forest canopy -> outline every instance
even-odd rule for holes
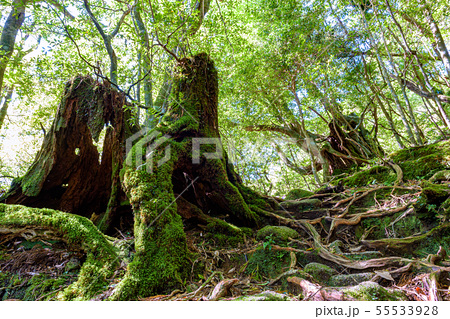
[[[448,238],[450,157],[450,99],[449,8],[446,1],[340,0],[316,1],[294,0],[147,0],[0,0],[0,235],[0,267],[0,283],[6,287],[1,274],[18,271],[14,261],[23,257],[12,243],[16,238],[35,243],[50,240],[54,260],[77,260],[76,277],[69,280],[57,271],[60,281],[41,293],[59,299],[131,300],[165,293],[168,299],[184,293],[180,298],[197,299],[203,289],[221,277],[216,287],[222,295],[209,294],[208,300],[217,300],[242,278],[223,276],[224,269],[241,268],[239,275],[297,288],[304,296],[313,296],[317,286],[340,287],[332,268],[324,279],[306,267],[317,262],[355,271],[362,278],[375,268],[379,286],[398,300],[417,298],[407,291],[390,291],[389,283],[413,268],[427,274],[427,299],[446,299],[436,291],[448,274],[444,244],[428,238]],[[209,266],[212,250],[237,248],[253,257],[244,267],[239,259]],[[259,266],[267,247],[273,247],[292,274],[272,273]],[[331,289],[320,295],[323,300],[365,299],[356,293]],[[410,252],[406,246],[417,242],[418,252]],[[215,158],[213,143],[224,151]],[[73,230],[82,228],[86,241]],[[199,236],[207,233],[206,245]],[[151,153],[152,167],[146,164]],[[69,250],[71,258],[61,256]]]

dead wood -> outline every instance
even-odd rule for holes
[[[209,301],[215,301],[219,299],[220,298],[226,297],[229,293],[229,289],[235,284],[240,281],[238,279],[234,278],[232,279],[228,279],[220,281],[214,288],[209,297],[208,298]]]
[[[89,77],[77,77],[67,83],[64,94],[51,127],[45,136],[41,148],[27,173],[21,178],[14,180],[9,191],[1,199],[2,203],[26,205],[30,207],[49,208],[80,215],[85,217],[98,216],[97,222],[102,222],[101,229],[112,231],[116,227],[124,229],[122,223],[130,223],[132,218],[130,205],[121,206],[127,199],[121,187],[119,173],[125,154],[125,140],[139,129],[136,125],[130,125],[131,113],[125,110],[125,96],[98,82]],[[106,127],[101,157],[94,143],[99,141],[101,132]]]

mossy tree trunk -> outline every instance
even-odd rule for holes
[[[126,275],[116,288],[110,299],[127,300],[168,291],[183,284],[191,268],[184,227],[200,224],[209,225],[213,224],[234,232],[242,231],[235,226],[255,227],[270,221],[266,218],[275,208],[276,202],[260,195],[244,186],[223,151],[218,128],[218,85],[217,72],[213,63],[206,54],[200,54],[192,58],[185,58],[178,64],[173,83],[173,91],[167,112],[155,128],[147,132],[130,123],[131,115],[126,110],[124,96],[105,85],[86,77],[78,77],[68,83],[51,128],[44,138],[42,146],[28,172],[22,178],[15,180],[9,191],[1,200],[7,204],[20,204],[37,208],[46,207],[82,216],[75,216],[86,222],[83,217],[91,218],[103,232],[109,232],[116,228],[122,231],[134,222],[135,254],[133,261],[129,264]],[[77,287],[67,298],[76,298],[77,291],[90,290],[91,283],[83,280],[77,283]],[[95,144],[106,124],[106,130],[101,157]],[[22,214],[13,223],[23,221],[23,225],[30,224],[26,216]],[[91,293],[82,293],[79,298],[91,298]],[[131,141],[135,142],[130,152],[127,147]],[[32,224],[37,226],[39,221],[33,219]],[[150,167],[150,158],[155,165]],[[216,156],[208,156],[216,151]]]
[[[216,149],[215,142],[220,142],[217,113],[218,91],[217,72],[213,63],[206,54],[200,54],[189,59],[185,58],[179,63],[174,81],[174,89],[168,111],[157,126],[143,138],[135,144],[127,159],[127,163],[122,172],[123,185],[133,208],[135,219],[134,229],[136,254],[133,261],[129,266],[125,277],[118,286],[112,298],[118,300],[131,299],[170,290],[182,284],[189,271],[188,253],[182,219],[196,223],[207,223],[220,216],[228,216],[225,221],[241,226],[255,226],[263,222],[260,212],[273,209],[269,201],[243,186],[227,160],[224,151],[219,158],[196,157],[193,147],[198,138],[209,138],[201,150],[206,153],[213,153]],[[153,141],[156,146],[160,140],[165,142],[148,152],[148,143]],[[147,160],[150,152],[154,166],[139,165]]]
[[[347,170],[353,166],[358,166],[368,162],[370,160],[383,155],[384,152],[377,139],[371,136],[369,132],[364,127],[361,120],[355,113],[340,118],[336,118],[329,123],[330,132],[323,145],[320,151],[325,162],[322,166],[331,174]]]
[[[42,146],[28,172],[22,177],[13,181],[11,188],[1,199],[3,203],[50,208],[87,217],[98,223],[103,231],[111,231],[115,228],[123,228],[127,222],[132,225],[131,209],[129,205],[121,206],[127,199],[120,185],[119,172],[125,156],[125,139],[137,131],[137,127],[130,125],[130,113],[124,110],[125,97],[104,84],[99,83],[88,77],[77,77],[67,83],[64,94],[51,128],[45,135]],[[101,156],[94,142],[98,142],[101,132],[106,126],[106,131]]]

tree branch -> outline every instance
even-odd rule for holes
[[[75,20],[75,17],[69,12],[68,12],[64,6],[60,4],[57,0],[47,0],[48,3],[58,9],[63,13],[65,17],[73,21]]]
[[[108,37],[111,39],[113,39],[117,34],[127,15],[130,14],[132,7],[129,7],[122,15],[115,28],[109,35]]]
[[[247,131],[268,131],[277,132],[286,135],[290,137],[296,138],[298,137],[297,133],[290,129],[281,126],[273,125],[250,125],[252,126],[247,126],[243,128]]]

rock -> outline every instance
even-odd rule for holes
[[[408,299],[404,292],[398,290],[394,290],[385,288],[375,282],[367,281],[361,283],[358,285],[344,290],[344,294],[348,295],[360,301],[407,301]]]
[[[370,281],[374,276],[374,274],[372,273],[356,273],[358,274],[340,275],[333,276],[329,279],[328,284],[333,287],[353,286],[361,283],[366,281]]]
[[[265,291],[263,292],[255,295],[247,296],[242,296],[232,300],[239,301],[289,301],[293,300],[293,299],[286,295],[272,291]]]
[[[331,277],[338,274],[338,272],[334,269],[326,265],[325,265],[318,263],[314,263],[314,262],[306,265],[303,270],[307,273],[311,275],[314,279],[322,283],[327,283],[330,278]]]
[[[289,238],[298,238],[299,235],[298,235],[297,231],[291,228],[284,226],[266,226],[257,231],[257,239],[262,240],[263,240],[268,236],[272,236],[272,238],[276,240],[285,241],[289,240]]]
[[[287,200],[295,200],[311,196],[315,193],[313,193],[311,192],[306,190],[300,189],[293,189],[289,191],[285,198]]]
[[[314,199],[308,199],[297,201],[299,200],[287,200],[280,203],[280,206],[287,210],[296,211],[301,211],[306,209],[317,208],[321,207],[322,202],[318,199],[312,198]]]

